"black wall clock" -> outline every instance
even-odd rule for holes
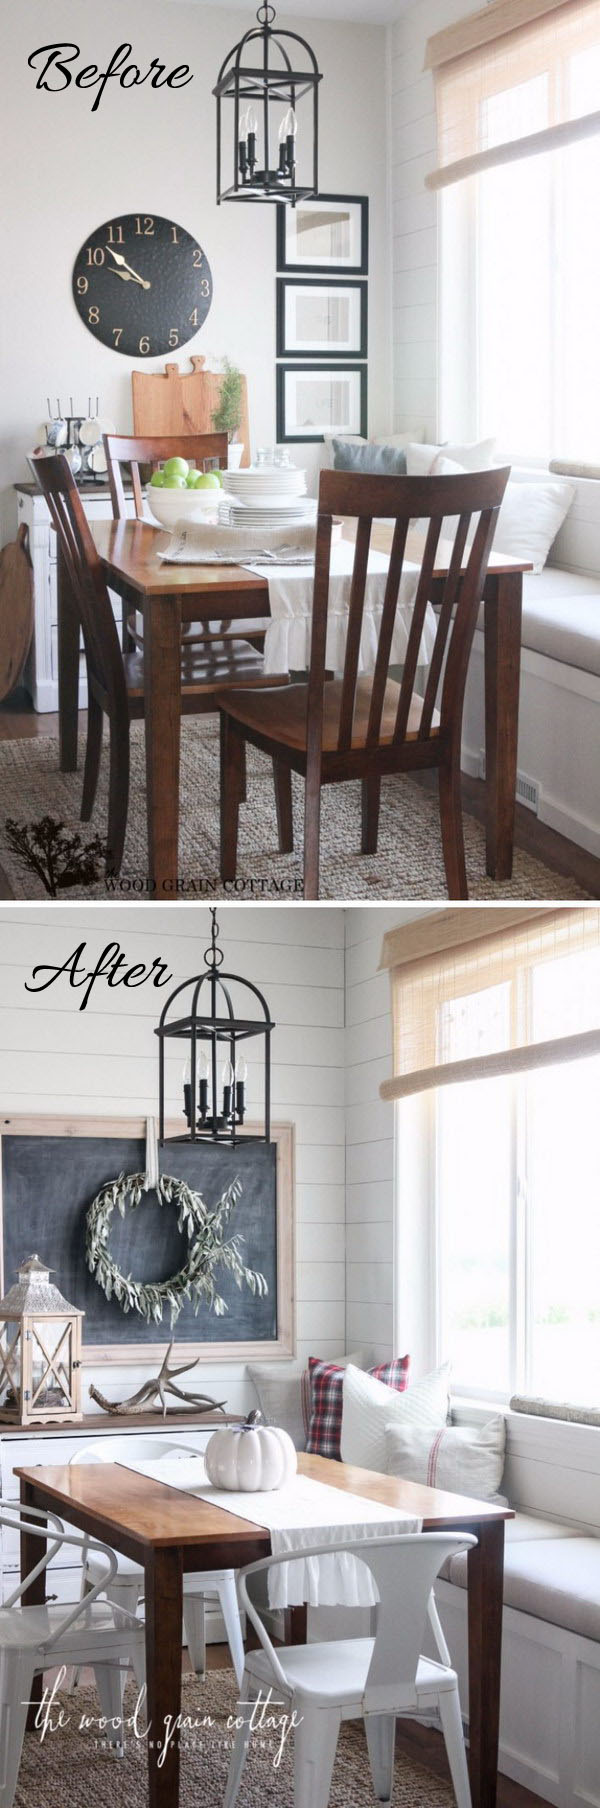
[[[132,214],[112,219],[92,232],[79,252],[73,268],[73,297],[84,325],[99,340],[116,351],[134,357],[152,356],[176,350],[195,335],[207,316],[212,301],[212,277],[207,258],[197,241],[182,226],[158,215]]]

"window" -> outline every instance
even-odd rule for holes
[[[596,1405],[600,1394],[600,1209],[598,1169],[598,1115],[600,1099],[600,910],[588,909],[448,912],[424,926],[390,932],[381,962],[392,969],[394,1076],[382,1086],[383,1096],[399,1098],[398,1287],[401,1296],[398,1335],[418,1334],[420,1363],[451,1359],[456,1390],[499,1398],[518,1392]],[[427,1331],[411,1316],[410,1293],[416,1294]],[[436,949],[436,934],[456,935],[456,945]]]
[[[437,1353],[451,1359],[455,1386],[472,1393],[508,1395],[515,1391],[596,1405],[600,1394],[600,1224],[598,1172],[598,1102],[600,1098],[600,1055],[587,1060],[563,1063],[513,1078],[507,1076],[441,1088],[435,1096],[435,1212],[438,1284]],[[495,999],[480,995],[462,1001],[462,1047],[476,1044],[482,1009],[497,1010]],[[584,959],[582,977],[596,993],[600,980],[599,956]]]
[[[600,238],[596,225],[600,164],[600,5],[597,0],[572,0],[571,6],[530,7],[535,16],[515,30],[509,2],[490,7],[486,23],[498,36],[464,52],[469,20],[441,35],[444,43],[429,58],[436,70],[439,166],[428,180],[442,192],[440,231],[441,344],[440,349],[440,431],[454,438],[495,433],[503,450],[533,458],[559,457],[599,463],[595,400],[600,384],[600,347],[594,302],[600,280]]]

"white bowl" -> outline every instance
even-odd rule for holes
[[[208,515],[212,514],[216,517],[222,496],[222,488],[192,489],[182,488],[164,489],[148,485],[146,491],[146,503],[155,520],[163,527],[173,529],[181,518],[190,521],[205,521]]]

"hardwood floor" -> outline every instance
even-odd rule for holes
[[[518,804],[516,812],[515,840],[517,845],[530,855],[537,857],[551,869],[575,881],[594,898],[600,898],[600,860],[542,823],[528,810]],[[0,741],[41,736],[56,736],[58,732],[58,718],[56,714],[37,714],[33,709],[25,692],[19,689],[0,708]],[[485,789],[482,781],[463,775],[462,792],[464,808],[480,821],[484,821],[485,803]],[[12,894],[0,866],[0,900],[10,898]],[[427,788],[434,788],[437,782],[436,775],[422,773],[416,780]],[[86,727],[83,712],[80,718],[80,730]]]
[[[449,1780],[449,1774],[443,1738],[439,1732],[407,1719],[398,1724],[396,1742],[398,1751],[421,1763],[437,1775]],[[503,1775],[499,1775],[498,1784],[497,1808],[540,1808],[540,1803],[545,1800]],[[226,1669],[232,1667],[227,1645],[208,1644],[206,1654],[207,1670]],[[84,1670],[81,1677],[82,1683],[93,1684],[93,1672]],[[186,1651],[183,1661],[184,1673],[190,1668]]]

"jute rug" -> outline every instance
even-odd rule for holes
[[[57,1721],[60,1709],[66,1722],[40,1741],[39,1733],[26,1734],[14,1808],[91,1808],[92,1803],[112,1808],[147,1808],[147,1758],[145,1741],[128,1735],[126,1754],[121,1760],[105,1749],[97,1724],[81,1728],[82,1717],[99,1717],[99,1702],[93,1688],[80,1688],[74,1696],[57,1696],[52,1705],[53,1721]],[[237,1693],[231,1671],[211,1671],[204,1682],[185,1677],[182,1694],[181,1765],[180,1808],[222,1808],[233,1735],[227,1723],[237,1710]],[[239,1808],[293,1808],[292,1735],[285,1742],[280,1764],[275,1763],[282,1743],[280,1726],[270,1728],[266,1723],[253,1738],[238,1799]],[[370,1808],[375,1800],[367,1759],[363,1727],[360,1723],[346,1723],[338,1745],[330,1798],[331,1808]],[[393,1800],[395,1808],[455,1808],[451,1786],[402,1753],[397,1760]],[[126,1692],[125,1714],[133,1714],[136,1690],[131,1685]],[[283,1709],[271,1706],[271,1715],[279,1720]]]
[[[219,738],[215,719],[185,720],[182,730],[180,873],[178,895],[184,898],[233,896],[254,901],[302,898],[302,783],[294,777],[295,855],[278,855],[271,763],[250,749],[248,798],[240,813],[238,878],[226,891],[219,878]],[[335,900],[445,899],[447,895],[436,798],[407,778],[390,778],[383,782],[378,854],[360,855],[360,786],[356,783],[327,787],[322,794],[321,897]],[[58,743],[51,737],[0,743],[0,863],[15,897],[35,899],[48,895],[38,871],[15,853],[6,831],[7,818],[28,826],[50,816],[72,834],[81,834],[84,845],[106,834],[107,755],[105,751],[93,821],[83,826],[79,821],[83,745],[77,774],[62,774],[58,769]],[[132,770],[129,821],[121,878],[107,891],[101,859],[97,859],[95,875],[56,891],[61,898],[131,898],[174,895],[148,890],[143,725],[132,728]],[[513,881],[500,885],[486,877],[484,833],[478,822],[465,817],[465,838],[471,899],[577,899],[588,895],[529,855],[516,850]]]

